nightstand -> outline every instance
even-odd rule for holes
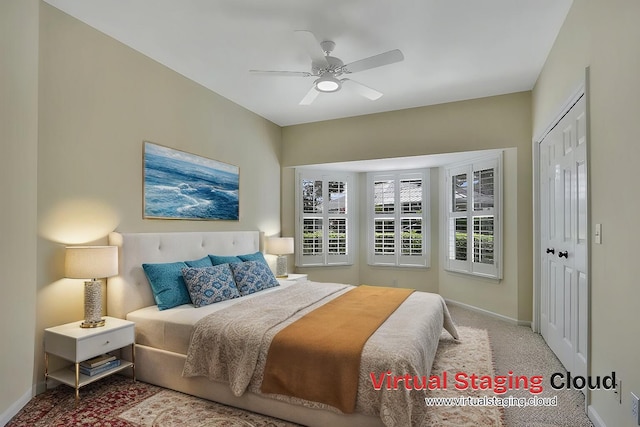
[[[290,274],[286,277],[280,278],[278,278],[279,281],[288,282],[303,282],[308,281],[308,275],[306,274]]]
[[[135,382],[135,347],[134,322],[110,317],[104,317],[106,326],[93,328],[80,328],[81,321],[79,321],[45,329],[44,334],[45,364],[45,385],[49,377],[75,388],[76,394],[76,399],[79,398],[79,388],[90,383],[127,368],[132,368],[133,378]],[[131,361],[121,360],[120,365],[106,371],[91,376],[82,374],[80,370],[80,362],[131,345]],[[68,366],[50,373],[48,369],[50,354],[75,363],[73,367]]]

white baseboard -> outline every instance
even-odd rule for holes
[[[447,304],[458,306],[499,319],[520,326],[524,326],[531,327],[531,321],[527,321],[519,320],[512,318],[480,308],[470,305],[453,300],[444,298]]]
[[[0,414],[0,426],[4,426],[30,401],[33,395],[33,388],[26,390],[24,395],[20,397],[20,399],[12,404],[4,413]]]
[[[594,425],[594,427],[606,427],[606,425],[602,419],[600,417],[595,409],[594,409],[593,405],[589,405],[587,411],[587,413],[588,417]]]

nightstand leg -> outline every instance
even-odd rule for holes
[[[49,353],[45,352],[44,357],[45,367],[45,371],[44,376],[45,374],[45,391],[48,387],[48,384],[47,386],[48,380],[48,354]]]
[[[133,380],[135,383],[136,379],[135,369],[136,365],[135,348],[135,343],[133,343],[131,344],[132,350],[132,364],[133,362],[132,369]]]
[[[79,368],[79,363],[75,363],[75,396],[76,402],[79,398],[79,377],[80,373]]]

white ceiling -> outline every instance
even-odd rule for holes
[[[282,126],[407,108],[528,90],[532,88],[573,0],[320,0],[44,0],[54,6],[238,104]],[[302,106],[298,104],[312,85],[314,78],[263,76],[251,75],[249,69],[310,71],[310,59],[293,35],[294,30],[311,30],[319,40],[333,40],[337,45],[332,55],[348,63],[396,48],[403,52],[405,61],[349,75],[353,79],[385,94],[379,100],[371,101],[343,87],[339,92],[319,95],[311,106]]]

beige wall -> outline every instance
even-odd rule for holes
[[[2,241],[0,245],[0,293],[0,338],[3,344],[0,367],[0,426],[4,424],[32,395],[35,332],[36,246],[37,137],[38,67],[38,0],[2,0],[0,4],[0,197],[0,234]]]
[[[504,280],[497,283],[444,271],[440,265],[437,221],[432,224],[432,268],[419,270],[370,267],[366,263],[366,254],[361,251],[358,263],[352,267],[300,269],[299,271],[309,273],[312,279],[353,283],[388,284],[397,279],[398,286],[411,286],[423,290],[438,291],[445,297],[515,319],[527,321],[531,319],[532,292],[531,239],[532,235],[531,194],[531,97],[529,91],[514,94],[335,120],[287,127],[283,128],[283,166],[289,167],[314,164],[503,148],[512,148],[505,157],[505,253]],[[288,235],[294,235],[294,173],[292,168],[284,168],[283,173],[282,212],[282,231]],[[432,198],[434,205],[438,208],[437,176],[432,175]],[[366,234],[360,229],[360,241],[365,242]],[[435,217],[439,214],[437,210],[431,214]]]
[[[585,1],[575,1],[566,18],[563,29],[559,34],[546,60],[546,64],[538,78],[536,85],[532,93],[532,109],[533,137],[538,139],[545,130],[557,117],[564,105],[584,84],[585,68],[589,63],[589,42],[591,34],[587,24],[587,10]]]
[[[38,224],[39,228],[38,261],[37,336],[41,337],[42,328],[83,318],[83,288],[82,281],[63,279],[64,245],[96,241],[105,243],[105,236],[112,230],[141,232],[172,231],[260,230],[270,235],[280,232],[280,172],[281,128],[187,79],[50,6],[42,2],[40,34],[40,76],[38,176]],[[142,218],[142,140],[153,142],[239,166],[240,170],[240,221],[222,221],[146,220]],[[42,372],[40,338],[35,346],[38,357],[36,380],[40,381]]]
[[[637,339],[637,327],[640,323],[640,289],[636,272],[638,231],[633,225],[637,220],[640,203],[635,187],[640,147],[637,140],[640,133],[640,81],[637,74],[640,67],[640,26],[636,25],[640,12],[640,3],[632,0],[574,0],[572,8],[533,92],[534,129],[545,128],[545,120],[556,114],[559,106],[582,78],[586,65],[590,70],[590,82],[588,86],[590,118],[590,166],[591,225],[602,223],[603,234],[602,245],[591,244],[591,375],[605,375],[615,371],[618,378],[622,380],[622,405],[618,401],[618,397],[610,391],[596,391],[591,394],[591,409],[606,426],[634,426],[630,411],[630,392],[640,395],[640,370],[638,366],[640,343]]]

